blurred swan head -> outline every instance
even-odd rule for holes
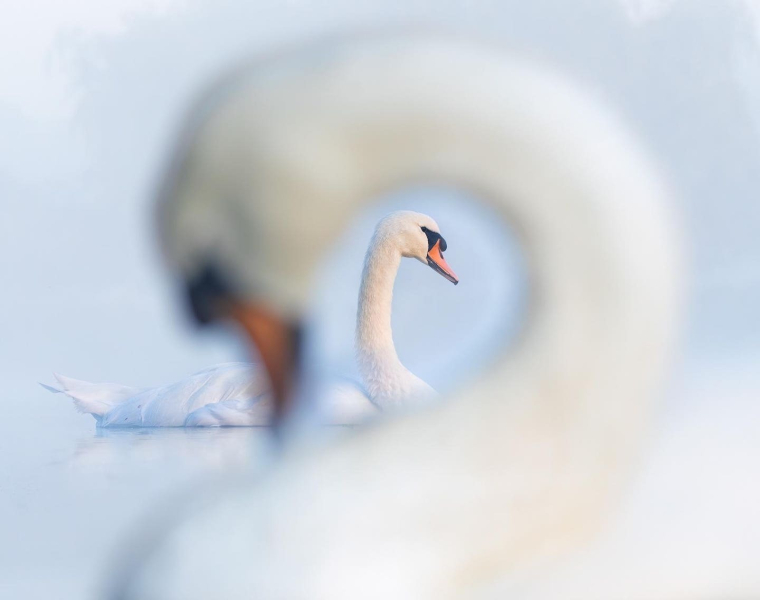
[[[191,119],[167,180],[160,209],[161,238],[170,268],[186,284],[201,319],[228,302],[263,354],[277,346],[278,335],[262,335],[268,330],[292,331],[304,316],[318,261],[358,209],[383,192],[421,181],[448,183],[473,192],[518,234],[528,263],[530,308],[519,343],[496,354],[471,383],[434,408],[387,421],[370,432],[317,451],[294,454],[279,464],[277,475],[239,494],[229,505],[211,509],[166,537],[157,556],[174,556],[143,571],[133,589],[153,591],[141,597],[233,597],[243,589],[251,597],[446,597],[578,541],[596,528],[628,471],[676,337],[681,285],[679,238],[670,210],[669,192],[654,164],[604,102],[555,72],[514,55],[462,40],[393,36],[327,43],[270,58],[238,72],[206,99]],[[404,251],[455,278],[438,256],[446,247],[435,224],[411,221]],[[287,550],[273,553],[267,531],[288,540]],[[231,569],[202,576],[209,561]],[[242,556],[251,557],[242,570],[234,568]]]
[[[514,55],[463,40],[394,36],[326,43],[275,56],[240,71],[210,94],[192,117],[167,180],[160,209],[161,238],[169,265],[186,285],[201,319],[232,298],[245,308],[238,317],[262,350],[276,345],[259,333],[272,325],[295,328],[305,312],[317,262],[357,210],[379,194],[418,181],[449,183],[473,192],[517,232],[527,257],[531,307],[520,341],[498,353],[473,382],[433,408],[383,422],[368,433],[286,456],[272,476],[206,507],[165,535],[131,576],[122,598],[256,597],[261,598],[423,598],[470,597],[480,585],[565,549],[594,532],[625,478],[676,336],[681,284],[679,237],[669,209],[669,191],[652,162],[603,102],[553,71]],[[453,282],[457,278],[441,257],[446,245],[435,223],[409,216],[380,225],[402,230],[403,252],[424,261]]]

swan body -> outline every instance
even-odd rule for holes
[[[65,394],[73,400],[77,409],[94,417],[98,427],[107,428],[124,427],[235,427],[268,426],[272,424],[274,409],[266,375],[260,365],[240,362],[220,364],[203,370],[177,382],[153,388],[141,389],[115,384],[87,382],[56,374],[57,387],[44,385],[51,392]],[[330,385],[318,414],[318,421],[327,425],[352,425],[361,423],[378,414],[378,409],[355,380],[343,380]],[[420,389],[426,389],[427,384],[421,382]]]
[[[106,384],[86,382],[55,374],[59,387],[52,390],[62,392],[73,399],[76,407],[81,411],[93,415],[99,427],[189,426],[232,425],[263,425],[268,423],[271,411],[271,402],[267,396],[264,372],[254,364],[238,363],[227,363],[206,369],[178,382],[154,388],[140,389],[114,384]]]
[[[402,257],[419,255],[423,250],[416,248],[423,238],[421,227],[438,233],[438,224],[428,216],[410,211],[398,211],[383,218],[378,224],[366,254],[359,295],[355,347],[364,386],[346,380],[334,385],[325,396],[325,405],[320,412],[320,421],[333,425],[348,425],[362,422],[384,409],[410,402],[424,402],[437,394],[430,386],[408,370],[398,358],[392,338],[391,319],[393,286]],[[61,392],[73,399],[79,410],[93,415],[99,427],[141,427],[164,426],[206,427],[225,426],[264,426],[272,423],[274,408],[265,371],[259,364],[229,363],[205,369],[181,381],[155,388],[141,389],[115,384],[86,382],[55,374],[59,387],[43,386],[54,392]]]
[[[182,277],[191,277],[210,255],[234,276],[246,296],[296,319],[303,315],[317,260],[354,213],[380,191],[421,179],[449,182],[480,193],[503,220],[519,231],[530,267],[531,311],[518,345],[499,352],[474,381],[442,402],[316,446],[306,440],[284,453],[265,477],[207,491],[184,508],[184,516],[139,537],[112,590],[118,600],[226,598],[437,599],[477,597],[491,583],[535,569],[549,577],[547,564],[593,536],[612,507],[641,440],[650,402],[673,342],[679,294],[679,254],[667,207],[669,195],[652,165],[605,107],[570,82],[532,63],[471,43],[435,38],[384,37],[307,49],[255,65],[195,114],[168,178],[159,217],[167,263]],[[247,193],[230,196],[218,192],[219,181]],[[378,376],[395,361],[389,350]],[[372,386],[373,372],[365,365],[362,372]]]

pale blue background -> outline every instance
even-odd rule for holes
[[[0,588],[18,597],[83,598],[95,593],[114,546],[141,513],[168,490],[222,465],[247,465],[258,441],[238,432],[95,437],[92,418],[77,414],[66,400],[35,387],[54,370],[80,378],[147,385],[164,383],[213,363],[240,357],[243,352],[231,335],[196,336],[186,325],[157,259],[149,209],[155,179],[182,110],[208,76],[241,55],[329,31],[394,24],[439,26],[486,36],[561,67],[603,93],[637,131],[673,180],[688,237],[692,274],[683,358],[664,412],[674,421],[698,408],[721,417],[726,438],[744,433],[758,394],[756,367],[760,352],[760,5],[756,1],[562,0],[471,2],[326,2],[121,0],[109,3],[52,0],[3,5],[0,28],[0,274],[4,283],[0,301],[0,410]],[[481,214],[468,213],[463,200],[447,196],[437,218],[450,244],[448,258],[463,280],[456,289],[417,262],[402,265],[394,319],[401,357],[432,382],[445,387],[472,363],[482,332],[514,328],[521,299],[519,256]],[[324,288],[324,345],[337,366],[349,358],[354,296],[364,248],[375,219],[386,209],[368,212],[348,234]],[[430,189],[390,201],[392,206],[428,210],[440,204]],[[513,266],[515,277],[492,276],[507,264]],[[425,311],[434,298],[437,311]]]

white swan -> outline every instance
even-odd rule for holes
[[[160,531],[146,530],[111,584],[114,599],[288,598],[293,599],[436,599],[476,597],[497,579],[523,573],[551,576],[550,559],[595,534],[638,446],[652,393],[673,340],[679,284],[678,257],[666,208],[667,193],[636,145],[599,103],[549,71],[477,45],[434,38],[384,38],[310,48],[256,64],[196,115],[165,194],[160,220],[166,254],[176,274],[191,282],[208,255],[223,265],[241,296],[276,313],[282,323],[296,323],[302,318],[316,262],[356,209],[379,191],[420,179],[454,183],[482,194],[501,218],[514,224],[524,243],[531,271],[532,311],[518,347],[502,351],[471,384],[444,402],[315,448],[305,442],[284,455],[265,478],[209,491]]]
[[[397,211],[385,217],[378,223],[366,254],[358,301],[355,345],[360,374],[364,383],[363,389],[347,382],[335,385],[326,398],[328,404],[321,412],[321,418],[329,424],[350,424],[362,421],[377,411],[405,401],[422,401],[436,395],[431,387],[404,367],[398,358],[392,338],[391,321],[393,286],[402,257],[413,257],[427,264],[455,284],[459,282],[442,255],[447,246],[436,222],[430,216],[410,211]],[[208,368],[178,382],[150,389],[141,389],[115,384],[86,382],[55,374],[59,387],[43,386],[50,390],[68,395],[80,411],[93,415],[99,427],[202,426],[251,426],[270,425],[273,417],[272,397],[265,371],[259,364],[229,363]]]

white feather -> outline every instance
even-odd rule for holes
[[[398,211],[380,220],[367,252],[358,303],[356,349],[364,386],[343,381],[331,387],[319,417],[320,422],[339,425],[357,424],[377,413],[377,409],[429,398],[436,394],[431,387],[404,367],[396,354],[391,331],[392,290],[402,256],[414,256],[421,260],[427,254],[427,239],[420,227],[438,231],[438,225],[428,216],[408,211]],[[227,363],[202,370],[183,380],[156,388],[140,389],[116,384],[87,382],[56,375],[61,389],[45,386],[50,391],[64,393],[72,399],[79,410],[93,415],[101,427],[185,426],[201,427],[269,425],[272,421],[273,407],[265,372],[259,365],[243,363]]]

